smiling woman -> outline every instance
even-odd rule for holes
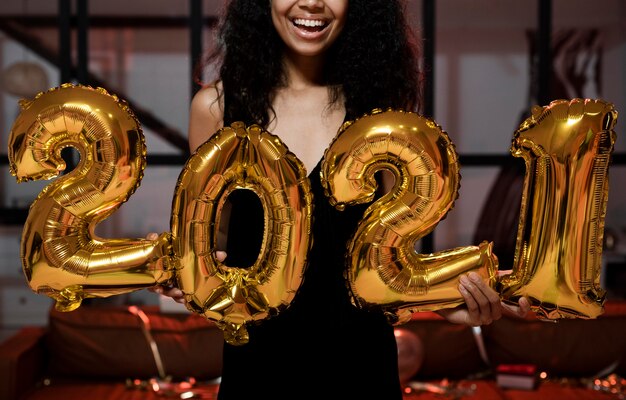
[[[314,1],[273,0],[271,10],[272,20],[277,32],[285,44],[290,54],[308,57],[318,55],[329,48],[340,34],[344,26],[347,15],[348,0]]]
[[[360,310],[352,305],[344,277],[346,245],[367,205],[356,206],[344,211],[336,211],[325,198],[319,177],[322,156],[343,123],[379,107],[417,108],[419,77],[416,54],[410,40],[400,2],[385,0],[331,0],[325,1],[279,0],[256,2],[234,0],[229,2],[220,31],[220,47],[208,59],[219,62],[219,78],[206,86],[195,96],[191,105],[189,137],[191,150],[195,151],[217,131],[238,121],[260,125],[280,138],[305,165],[313,196],[312,247],[308,253],[302,282],[288,308],[280,313],[248,327],[249,342],[240,346],[225,344],[219,399],[263,398],[282,399],[328,397],[327,387],[333,387],[336,398],[361,398],[402,399],[396,343],[392,326],[383,313]],[[250,226],[249,220],[258,220],[258,210],[235,191],[232,196],[226,247],[211,250],[226,250],[225,265],[245,265],[259,256],[259,249],[249,245],[264,227]],[[183,293],[184,298],[191,298],[191,293]]]
[[[402,398],[398,367],[398,352],[393,327],[382,310],[364,310],[354,306],[345,278],[346,247],[369,203],[356,205],[339,212],[326,199],[320,178],[322,156],[342,125],[377,109],[392,108],[413,111],[418,110],[420,77],[415,46],[404,16],[404,3],[400,0],[282,0],[263,1],[231,0],[225,10],[217,42],[219,46],[208,58],[220,72],[217,79],[203,87],[193,99],[190,112],[189,141],[191,150],[197,154],[221,129],[242,122],[247,126],[255,124],[277,136],[304,165],[311,185],[313,212],[310,232],[312,244],[307,254],[302,281],[287,309],[248,326],[249,341],[244,345],[225,344],[219,400],[251,398],[291,399],[296,398],[328,398],[328,387],[333,388],[333,398],[398,400]],[[222,209],[220,218],[227,221],[225,249],[218,247],[222,240],[217,238],[209,243],[205,254],[226,250],[225,264],[234,270],[262,257],[257,246],[252,246],[260,231],[268,233],[266,226],[249,226],[263,212],[266,222],[273,210],[255,207],[235,190],[229,197],[230,206]],[[460,291],[465,304],[444,314],[450,322],[481,326],[501,317],[503,308],[495,291],[475,273],[474,279],[462,278]],[[195,294],[185,289],[183,293],[164,290],[166,294],[191,302]],[[240,294],[232,292],[233,299],[219,304],[230,306]],[[239,275],[226,273],[221,279]]]

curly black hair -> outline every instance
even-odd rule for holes
[[[376,108],[395,108],[417,111],[419,106],[421,76],[418,66],[418,46],[406,20],[403,0],[349,0],[348,14],[342,33],[328,51],[322,82],[331,88],[331,102],[337,102],[343,93],[347,119],[354,119]],[[282,65],[283,43],[272,24],[270,0],[229,0],[218,33],[216,48],[208,54],[204,64],[212,63],[219,66],[219,78],[223,83],[226,106],[224,121],[241,121],[267,126],[273,116],[272,99],[275,89],[285,85],[285,77]]]

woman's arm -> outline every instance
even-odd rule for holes
[[[221,128],[223,127],[223,101],[219,94],[221,90],[221,86],[218,82],[217,84],[205,87],[196,93],[192,100],[190,108],[188,136],[189,148],[192,153]],[[170,297],[177,302],[181,303],[185,303],[184,294],[181,289],[173,286],[164,286],[160,285],[149,289],[156,293]],[[220,231],[218,235],[218,248],[225,248],[225,243],[226,233],[224,229],[225,224],[220,224]],[[223,262],[227,254],[223,251],[216,251],[216,257],[219,262]],[[149,233],[147,239],[156,236],[156,233]],[[227,207],[224,206],[223,213],[228,213]],[[222,220],[228,220],[228,216],[223,215]]]
[[[224,105],[222,93],[222,87],[221,82],[217,82],[198,91],[192,100],[190,108],[188,138],[190,149],[192,153],[201,145],[220,129],[224,126],[223,118],[224,114]],[[217,239],[217,247],[221,249],[226,249],[227,228],[230,217],[230,201],[225,203],[221,211],[220,224]]]
[[[216,132],[223,127],[223,118],[224,114],[223,105],[223,97],[218,96],[221,91],[221,83],[205,87],[196,93],[191,102],[189,118],[188,141],[192,153],[203,143],[207,140]]]

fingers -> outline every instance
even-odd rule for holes
[[[462,275],[460,281],[459,290],[465,301],[467,309],[468,315],[468,325],[480,325],[480,316],[479,307],[472,294],[466,287],[470,287],[471,283],[467,277],[468,276]]]
[[[497,272],[497,276],[499,277],[503,277],[511,274],[512,272],[512,270],[500,270],[500,268]]]
[[[503,304],[503,310],[506,315],[519,318],[525,318],[528,314],[531,308],[530,301],[525,297],[521,297],[516,305]]]
[[[521,297],[518,302],[519,306],[519,310],[518,315],[522,317],[526,317],[531,308],[531,304],[527,297]]]
[[[185,299],[184,294],[182,290],[176,287],[170,286],[162,286],[160,285],[149,288],[149,290],[155,293],[166,296],[171,298],[178,303],[184,304],[186,302]]]
[[[151,240],[157,240],[159,236],[158,233],[154,232],[151,232],[146,235],[146,239]]]
[[[223,262],[226,258],[227,255],[225,251],[216,251],[215,254],[216,259],[220,262]]]
[[[182,304],[186,303],[184,292],[180,289],[176,287],[172,286],[157,285],[152,287],[148,288],[149,291],[165,296],[172,298],[175,301]],[[226,258],[226,252],[222,251],[216,251],[215,254],[216,259],[220,262],[223,262]],[[145,237],[149,240],[154,240],[159,237],[157,233],[150,233]]]
[[[460,281],[459,290],[465,300],[468,312],[468,323],[473,326],[489,324],[502,317],[502,307],[499,294],[493,289],[475,272],[472,272],[466,276],[461,276]]]

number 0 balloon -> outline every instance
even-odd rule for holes
[[[186,164],[179,178],[175,193],[172,214],[172,230],[175,254],[183,267],[177,272],[178,284],[185,294],[188,308],[217,322],[224,332],[226,341],[232,344],[243,344],[249,340],[246,324],[278,313],[289,305],[300,285],[310,243],[312,200],[309,183],[304,166],[277,137],[255,125],[247,128],[239,121],[229,127],[221,129],[199,148]],[[254,265],[248,268],[228,267],[215,259],[217,229],[222,208],[230,193],[235,190],[250,190],[259,196],[265,215],[265,232],[260,253]]]

